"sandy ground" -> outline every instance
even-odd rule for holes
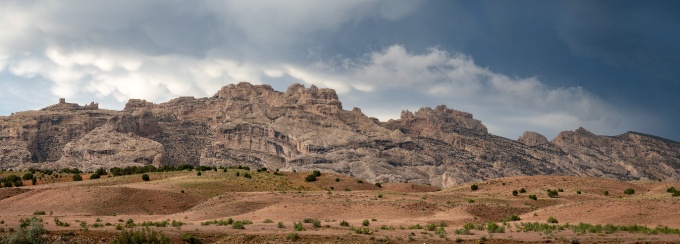
[[[247,172],[253,176],[249,179],[235,176],[236,171],[243,175],[246,171],[230,170],[226,173],[209,171],[197,176],[195,172],[150,173],[151,181],[142,181],[139,175],[105,178],[96,180],[40,182],[36,185],[17,188],[0,188],[0,235],[8,235],[18,228],[20,219],[35,216],[43,219],[51,242],[105,243],[116,237],[118,231],[115,226],[131,219],[137,224],[147,221],[180,221],[187,224],[180,227],[150,227],[166,234],[173,242],[182,243],[181,235],[190,234],[200,238],[204,243],[287,242],[288,234],[297,233],[300,241],[337,243],[358,242],[406,242],[413,241],[429,243],[476,242],[483,237],[490,243],[527,242],[604,242],[615,243],[656,242],[680,242],[680,235],[651,235],[620,232],[609,234],[597,233],[577,235],[570,230],[556,231],[552,233],[518,232],[516,225],[522,222],[535,222],[546,223],[548,217],[557,218],[560,224],[579,223],[624,225],[637,224],[653,228],[659,225],[680,229],[680,198],[674,198],[665,190],[671,186],[680,187],[678,183],[642,181],[628,182],[606,179],[558,176],[510,177],[478,183],[479,189],[471,192],[470,184],[443,190],[430,186],[407,184],[382,184],[382,188],[345,176],[324,174],[315,182],[304,182],[305,173],[287,173],[281,176],[270,173]],[[467,224],[494,221],[502,225],[505,218],[517,214],[522,220],[507,223],[505,233],[490,233],[473,229],[473,235],[456,235],[455,231]],[[202,222],[228,219],[253,221],[242,230],[227,226],[201,225]],[[446,223],[444,236],[422,229],[414,229],[410,226]],[[314,228],[311,223],[303,223],[305,231],[294,231],[293,225],[307,218],[319,219],[322,227]],[[363,220],[368,220],[370,234],[358,234],[351,228],[361,228]],[[557,198],[548,198],[546,189],[562,189]],[[63,222],[70,223],[69,227],[55,226],[54,217]],[[622,194],[626,188],[635,188],[635,195]],[[513,196],[512,191],[524,188],[527,192]],[[341,221],[347,221],[351,227],[340,226]],[[529,194],[538,196],[536,201],[527,198]],[[43,210],[45,215],[34,215]],[[284,228],[279,228],[278,222],[282,222]]]

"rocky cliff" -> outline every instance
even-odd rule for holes
[[[212,97],[204,98],[182,97],[158,104],[135,99],[129,101],[123,111],[102,110],[94,103],[84,106],[68,103],[63,100],[42,110],[21,112],[0,118],[0,168],[25,168],[32,167],[51,168],[76,167],[86,170],[134,165],[244,165],[284,170],[319,170],[356,176],[373,182],[414,182],[446,187],[468,182],[507,176],[548,174],[557,175],[580,175],[623,179],[680,180],[680,143],[634,132],[612,137],[596,135],[582,128],[561,133],[551,141],[536,132],[526,132],[517,141],[489,134],[486,127],[469,113],[453,110],[441,105],[434,108],[423,108],[415,112],[403,111],[400,119],[381,122],[362,113],[360,109],[344,110],[334,90],[293,84],[284,92],[276,91],[269,86],[241,83],[225,86]]]

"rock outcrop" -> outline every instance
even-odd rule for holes
[[[344,110],[334,90],[293,84],[284,92],[275,91],[271,86],[241,83],[225,86],[212,97],[204,98],[182,97],[158,104],[136,99],[130,100],[122,111],[101,110],[96,103],[83,106],[62,101],[39,111],[21,112],[0,118],[0,168],[42,167],[47,168],[76,167],[86,170],[134,165],[246,165],[256,168],[264,167],[283,170],[319,170],[350,175],[374,182],[412,182],[448,187],[463,183],[507,176],[548,174],[592,176],[623,179],[680,180],[680,143],[634,132],[612,137],[596,135],[582,128],[561,133],[551,141],[536,132],[525,132],[517,141],[489,134],[486,127],[469,113],[454,110],[442,105],[432,108],[422,108],[415,112],[403,111],[400,119],[381,122],[362,113],[360,109]]]
[[[546,137],[538,133],[529,131],[526,131],[518,138],[518,142],[522,143],[528,146],[537,146],[549,143]]]

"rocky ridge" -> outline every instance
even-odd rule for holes
[[[551,141],[536,132],[525,132],[517,141],[489,134],[486,127],[469,113],[454,110],[442,105],[413,112],[403,110],[400,119],[381,122],[362,113],[360,109],[344,110],[334,90],[293,84],[284,92],[275,91],[271,86],[241,83],[225,86],[212,97],[204,98],[182,97],[158,104],[132,98],[122,111],[103,110],[95,103],[83,106],[62,101],[39,111],[28,111],[0,117],[0,168],[24,168],[33,167],[50,168],[77,167],[86,170],[134,165],[248,165],[254,168],[267,167],[272,169],[305,171],[319,170],[350,175],[374,182],[412,182],[447,187],[463,183],[500,177],[526,175],[579,175],[621,179],[680,180],[680,143],[634,132],[612,137],[596,135],[582,128],[561,133]]]

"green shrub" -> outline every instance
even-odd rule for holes
[[[31,183],[32,185],[36,185],[37,181],[36,177],[35,179],[34,177],[32,180],[31,178]]]
[[[25,180],[30,180],[34,178],[34,175],[31,173],[27,173],[23,175],[22,179]]]
[[[186,233],[181,236],[181,237],[184,242],[190,244],[201,244],[202,242],[201,240],[196,237],[188,233]]]
[[[54,219],[55,226],[56,225],[62,227],[68,227],[71,225],[65,222],[60,221],[56,216]]]
[[[313,175],[317,177],[321,176],[321,172],[317,170],[314,170],[312,174]]]
[[[478,190],[478,185],[474,184],[472,185],[471,186],[471,190],[474,191]]]
[[[170,243],[170,240],[161,232],[154,231],[147,228],[137,230],[129,230],[131,231],[122,230],[118,235],[111,243],[117,243],[121,244],[132,243],[136,244],[140,243],[157,244],[163,244]]]
[[[432,231],[436,230],[436,226],[437,228],[436,224],[432,223],[430,223],[426,225],[425,229],[428,231]]]
[[[529,195],[528,198],[532,200],[537,200],[537,196],[535,195]]]
[[[624,190],[624,194],[629,195],[631,195],[635,193],[635,190],[632,188],[628,188]]]
[[[137,225],[135,224],[133,219],[128,219],[125,224],[125,227],[128,228],[133,228]]]
[[[526,190],[523,188],[522,187],[519,191],[519,193],[526,193]]]
[[[370,225],[370,221],[368,220],[363,220],[362,222],[362,226],[369,226]]]
[[[408,230],[409,229],[423,229],[423,228],[420,224],[416,224],[416,225],[409,226]]]
[[[511,216],[507,218],[506,217],[506,221],[518,221],[522,219],[517,215],[513,215]]]
[[[172,226],[175,227],[180,227],[184,225],[186,225],[186,223],[174,220],[171,223]]]
[[[607,196],[609,195],[609,192],[608,191],[604,191],[604,195]]]
[[[581,191],[576,191],[577,194],[581,194]]]
[[[149,175],[147,174],[142,174],[141,177],[143,181],[149,181],[150,179]]]
[[[232,225],[232,228],[237,229],[245,229],[244,225],[246,225],[241,221],[234,221]]]
[[[198,171],[197,174],[197,176],[201,176],[202,175],[201,171]]]
[[[340,180],[341,179],[337,178],[336,177],[335,182],[339,182]]]
[[[674,187],[671,187],[667,189],[667,193],[673,193],[677,191]]]
[[[303,231],[305,230],[303,225],[302,222],[294,222],[294,229],[297,231]]]
[[[75,181],[82,181],[82,176],[80,174],[76,174],[72,176],[72,180]]]
[[[279,222],[278,221],[277,228],[285,228],[284,224],[282,223],[284,222]]]
[[[562,192],[565,191],[561,188],[558,188],[557,190],[558,192]]]
[[[12,234],[0,239],[0,243],[6,243],[10,244],[17,243],[46,243],[47,241],[41,236],[48,232],[43,228],[42,219],[34,217],[29,218],[31,219],[22,219],[20,228]],[[9,230],[12,231],[12,228]]]
[[[548,223],[558,223],[558,220],[555,218],[551,216],[551,218],[550,216],[547,220]]]
[[[305,178],[305,181],[308,182],[312,182],[317,180],[316,176],[313,174],[309,174],[311,175],[307,175]]]
[[[458,229],[453,232],[457,235],[473,235],[473,233],[468,229]]]
[[[549,189],[548,188],[547,193],[550,198],[557,198],[558,196],[559,195],[557,190],[553,190]]]
[[[350,226],[348,222],[344,220],[340,222],[340,226],[347,227],[349,227]]]
[[[102,168],[100,168],[96,170],[95,173],[101,176],[102,175],[107,175],[107,172]]]
[[[298,232],[292,232],[294,233],[289,233],[287,237],[288,240],[293,241],[297,241],[299,238],[298,234],[296,233]]]
[[[382,188],[381,183],[377,183],[376,181],[375,185],[376,187],[381,188]]]
[[[32,214],[37,215],[45,215],[46,214],[45,211],[36,211]]]
[[[245,173],[244,176],[245,178],[249,178],[249,180],[252,176],[248,173]]]
[[[513,196],[517,196],[518,195],[518,191],[517,190],[513,190],[512,193]]]
[[[273,223],[273,220],[269,219],[266,219],[262,222],[265,223]]]
[[[360,180],[355,181],[360,184],[363,184],[363,182],[364,181]]]
[[[488,222],[486,227],[489,234],[490,233],[504,233],[504,227],[500,226],[494,222]]]
[[[312,222],[312,224],[314,228],[318,228],[321,227],[321,223],[318,219],[314,219]]]
[[[93,179],[100,179],[100,175],[97,173],[94,173],[91,175],[90,176],[91,181]]]

